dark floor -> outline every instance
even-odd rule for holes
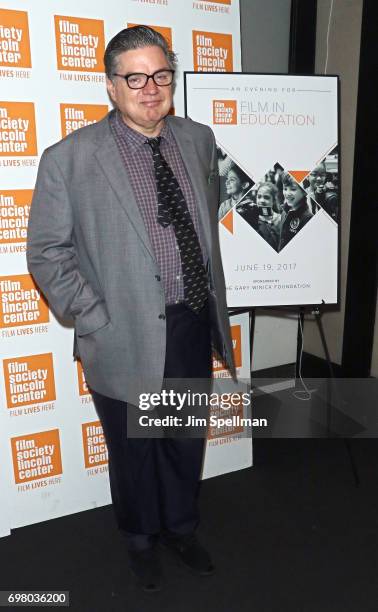
[[[351,440],[350,445],[359,480],[357,487],[347,447],[342,440],[302,439],[259,439],[254,442],[255,467],[206,481],[202,485],[201,499],[202,521],[200,532],[201,539],[211,551],[217,566],[217,572],[213,577],[198,578],[188,574],[162,552],[166,578],[165,590],[156,594],[144,594],[135,587],[127,567],[124,543],[116,533],[111,506],[15,530],[10,537],[0,539],[1,589],[28,589],[35,590],[64,589],[70,591],[71,610],[86,612],[109,611],[144,612],[154,611],[179,612],[369,612],[378,610],[378,445],[375,440]]]

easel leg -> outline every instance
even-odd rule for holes
[[[296,379],[300,378],[301,357],[303,349],[303,338],[304,316],[304,307],[300,307],[298,317],[299,317],[298,321],[297,342],[297,350],[296,367],[296,371],[295,373]]]
[[[251,375],[252,373],[252,361],[253,355],[254,341],[255,323],[255,319],[256,315],[255,308],[251,308],[249,311],[250,331],[250,363]]]
[[[327,387],[327,437],[330,437],[331,433],[331,399],[332,395],[331,390],[333,386],[337,392],[335,394],[338,399],[337,385],[333,384],[336,378],[330,356],[321,319],[321,314],[319,310],[315,310],[314,313],[321,339],[330,375]],[[360,483],[357,467],[353,456],[350,439],[344,437],[344,442],[349,459],[356,487],[358,487]]]

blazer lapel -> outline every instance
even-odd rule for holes
[[[192,137],[179,126],[167,117],[171,129],[173,133],[179,149],[182,158],[190,178],[198,206],[199,214],[208,251],[211,254],[211,237],[210,220],[206,195],[205,190],[200,178],[203,174],[198,159],[198,155],[193,143]]]
[[[142,217],[138,206],[130,183],[128,179],[127,173],[116,143],[111,133],[107,118],[104,121],[104,130],[101,136],[98,140],[99,145],[94,154],[97,160],[124,210],[128,216],[131,223],[153,259],[156,260],[154,252]]]

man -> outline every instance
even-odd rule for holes
[[[178,117],[167,116],[171,108],[175,57],[160,34],[147,27],[139,26],[119,32],[110,42],[104,56],[108,92],[116,108],[101,122],[78,130],[43,153],[39,169],[28,233],[28,263],[32,274],[59,316],[74,319],[76,355],[80,356],[108,445],[111,493],[118,526],[126,536],[131,567],[145,590],[159,590],[161,579],[156,547],[157,536],[192,570],[204,575],[214,572],[210,557],[193,534],[199,520],[196,502],[203,452],[203,438],[135,438],[127,431],[129,415],[135,413],[142,393],[160,393],[165,379],[211,378],[211,341],[234,373],[223,276],[217,233],[218,186],[216,146],[210,128]]]

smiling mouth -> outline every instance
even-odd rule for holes
[[[161,100],[152,100],[148,101],[144,101],[140,103],[144,105],[147,106],[156,106],[160,104],[161,102]]]

